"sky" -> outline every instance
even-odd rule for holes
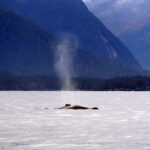
[[[106,2],[110,2],[114,4],[112,5],[125,5],[126,4],[135,6],[134,5],[140,4],[146,1],[150,1],[148,0],[83,0],[84,2],[92,6],[92,7],[97,5],[98,3],[98,5],[101,4],[105,3]]]
[[[113,0],[114,2],[119,4],[130,3],[134,3],[132,2],[136,3],[140,3],[146,0]],[[91,3],[89,2],[94,3],[92,2],[98,3],[102,3],[107,1],[111,1],[109,0],[83,0],[85,2],[87,2]]]

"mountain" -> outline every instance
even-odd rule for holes
[[[148,69],[150,69],[150,61],[149,63],[150,57],[150,19],[149,17],[149,22],[145,25],[140,28],[131,31],[127,31],[121,34],[120,37],[123,42],[124,40],[124,44],[125,42],[126,44],[132,51],[134,55],[141,64],[143,68]]]
[[[1,27],[0,34],[0,72],[9,72],[13,74],[33,76],[31,75],[47,75],[51,77],[57,77],[55,65],[57,63],[56,59],[56,55],[57,47],[61,44],[61,40],[56,38],[53,36],[47,33],[43,30],[25,18],[13,12],[7,10],[1,9],[0,12],[0,29]],[[145,75],[146,72],[139,68],[132,68],[114,61],[106,59],[84,50],[79,49],[68,43],[62,44],[70,50],[71,49],[76,50],[71,52],[69,57],[74,58],[72,65],[73,71],[70,71],[70,75],[73,77],[79,77],[102,78],[112,78],[118,76],[126,76]],[[67,58],[64,54],[64,59]],[[62,72],[60,76],[64,73]]]
[[[149,43],[150,35],[150,11],[149,7],[150,5],[150,1],[148,0],[123,0],[125,1],[117,0],[118,1],[112,0],[104,0],[100,1],[96,0],[91,1],[85,0],[85,2],[88,7],[96,16],[100,18],[109,29],[124,42],[134,55],[140,63],[141,64],[143,68],[150,69],[150,62],[149,64],[150,55],[149,51],[150,47],[150,41]]]
[[[61,34],[67,33],[71,34],[77,38],[78,42],[78,47],[79,47],[93,53],[93,54],[117,61],[131,66],[140,67],[137,61],[122,42],[109,31],[98,18],[93,15],[87,8],[84,3],[80,0],[22,0],[16,0],[18,1],[10,0],[2,0],[5,4],[8,7],[12,10],[26,17],[32,21],[46,31],[57,36],[61,37]]]
[[[1,71],[10,72],[21,74],[30,74],[35,73],[33,74],[47,73],[52,74],[50,73],[54,72],[52,67],[53,65],[53,53],[51,49],[49,48],[51,43],[53,43],[54,39],[54,37],[49,35],[45,32],[29,21],[17,14],[9,11],[1,9],[0,12],[0,65],[0,69]],[[49,65],[46,64],[48,63]]]
[[[4,2],[3,4],[0,0],[0,9],[5,9],[6,8],[4,4]]]

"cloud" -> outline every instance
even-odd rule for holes
[[[110,0],[83,0],[83,2],[87,3],[100,4],[104,3],[105,2]]]
[[[115,5],[121,5],[130,4],[135,5],[133,4],[137,5],[135,4],[140,4],[144,2],[148,1],[150,0],[83,0],[83,2],[84,2],[88,5],[94,5],[92,6],[96,5],[94,6],[99,5],[110,1],[110,3],[113,3]]]
[[[116,4],[122,4],[120,5],[125,4],[139,4],[144,2],[145,1],[147,0],[116,0]]]
[[[90,8],[94,8],[98,6],[102,5],[102,4],[107,2],[111,0],[83,0],[84,3]]]

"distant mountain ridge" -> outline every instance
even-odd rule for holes
[[[68,32],[76,36],[79,42],[79,47],[100,56],[120,62],[126,64],[137,67],[139,67],[139,64],[134,57],[125,46],[125,45],[121,43],[119,39],[114,36],[102,23],[102,22],[97,19],[91,12],[89,12],[87,8],[81,0],[26,0],[22,1],[6,0],[2,0],[5,4],[6,6],[20,14],[26,17],[42,28],[46,31],[55,35],[58,36],[65,32]]]
[[[0,29],[1,27],[0,34],[0,70],[3,71],[16,73],[21,74],[33,74],[31,73],[39,74],[40,72],[45,73],[49,72],[50,75],[52,67],[48,70],[49,67],[46,63],[48,60],[50,67],[53,66],[53,57],[52,55],[53,53],[49,47],[54,41],[55,40],[53,36],[49,35],[41,29],[23,17],[12,12],[7,10],[2,10],[1,8],[0,19]],[[38,69],[40,68],[41,70]]]
[[[150,60],[149,62],[150,58],[150,16],[149,19],[149,23],[148,21],[146,25],[145,25],[140,28],[136,29],[131,32],[130,30],[121,34],[120,37],[125,44],[126,42],[126,44],[132,51],[134,55],[141,64],[142,67],[146,69],[150,70]]]
[[[96,0],[88,1],[89,0],[84,0],[89,9],[104,22],[105,25],[117,36],[124,42],[140,63],[143,68],[150,69],[150,61],[149,63],[150,55],[150,26],[150,11],[149,7],[150,5],[150,1],[148,0],[126,0],[128,1],[104,0],[100,1]]]
[[[9,72],[14,74],[23,75],[48,75],[51,77],[58,77],[55,68],[55,48],[59,42],[59,39],[58,39],[41,29],[25,18],[10,11],[1,9],[0,18],[0,29],[1,27],[0,34],[0,72]],[[75,57],[74,62],[72,67],[75,73],[70,72],[72,77],[78,77],[101,78],[112,78],[118,76],[128,76],[143,75],[148,74],[141,69],[129,67],[126,65],[121,64],[111,60],[105,59],[99,56],[97,56],[87,51],[80,49],[76,49]]]

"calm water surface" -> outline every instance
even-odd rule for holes
[[[0,92],[0,150],[150,150],[150,92]],[[96,106],[100,108],[100,110],[58,110],[53,108],[60,107],[66,103],[78,104],[90,107]],[[50,109],[43,109],[48,108]]]

